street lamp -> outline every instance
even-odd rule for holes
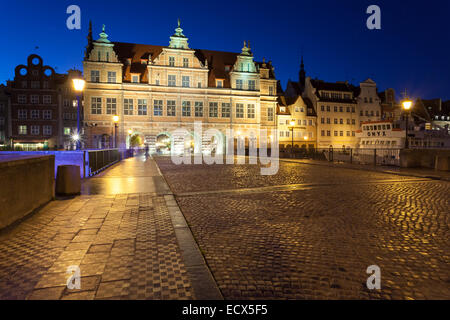
[[[405,132],[406,136],[405,143],[405,149],[408,149],[409,147],[408,133],[409,119],[409,114],[412,107],[413,102],[411,100],[407,99],[408,100],[404,100],[402,104],[403,108],[405,111],[405,116],[406,114],[405,121]]]
[[[118,133],[117,135],[118,127],[119,117],[120,116],[116,115],[114,117],[113,115],[114,129],[114,148],[117,148],[117,143],[118,145],[117,141]]]
[[[78,139],[74,140],[76,141],[76,149],[80,151],[81,140],[79,136],[81,132],[80,131],[80,118],[81,100],[81,96],[85,86],[85,80],[81,78],[72,78],[74,89],[77,94],[77,131]]]

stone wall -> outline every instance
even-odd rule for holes
[[[54,199],[54,178],[55,156],[49,155],[47,156],[0,156],[0,229],[4,228],[31,213],[36,209]]]
[[[441,160],[440,161],[442,164],[442,158],[450,158],[450,150],[436,149],[403,149],[400,153],[400,166],[404,168],[413,168],[418,167],[436,169],[436,160],[438,156]],[[441,168],[443,166],[438,166]]]

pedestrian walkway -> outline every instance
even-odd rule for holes
[[[83,182],[82,195],[71,199],[59,199],[50,203],[37,213],[18,224],[0,233],[0,299],[89,299],[220,299],[221,295],[212,277],[168,186],[160,173],[153,159],[144,156],[125,160],[93,178]],[[73,290],[67,289],[67,281],[71,275],[67,271],[70,266],[78,266],[81,274],[81,288]]]
[[[369,165],[355,164],[336,162],[331,162],[319,160],[299,159],[280,159],[281,161],[303,163],[301,164],[319,165],[331,167],[351,169],[360,170],[366,170],[398,175],[403,176],[410,176],[420,178],[429,178],[437,180],[450,181],[450,172],[446,171],[440,171],[431,169],[423,168],[403,168],[391,166],[379,166]]]

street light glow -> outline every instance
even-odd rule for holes
[[[133,131],[134,130],[129,129],[128,132],[129,135],[132,135]]]
[[[295,120],[291,120],[290,123],[291,126],[295,126],[296,123]]]
[[[412,101],[408,100],[404,100],[406,101],[403,101],[403,108],[406,110],[410,110],[412,106]]]
[[[77,78],[76,78],[72,80],[73,82],[74,87],[75,91],[80,92],[82,92],[84,90],[85,84],[85,80]]]
[[[72,135],[72,140],[75,141],[79,141],[80,139],[80,135],[79,134],[76,134]]]
[[[113,121],[116,123],[120,122],[119,121],[119,116],[115,115],[114,117],[113,115]]]

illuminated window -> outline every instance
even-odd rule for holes
[[[18,127],[19,135],[26,135],[27,133],[27,126],[25,125],[21,125]]]
[[[71,128],[69,127],[64,127],[64,135],[69,136],[71,133]]]

